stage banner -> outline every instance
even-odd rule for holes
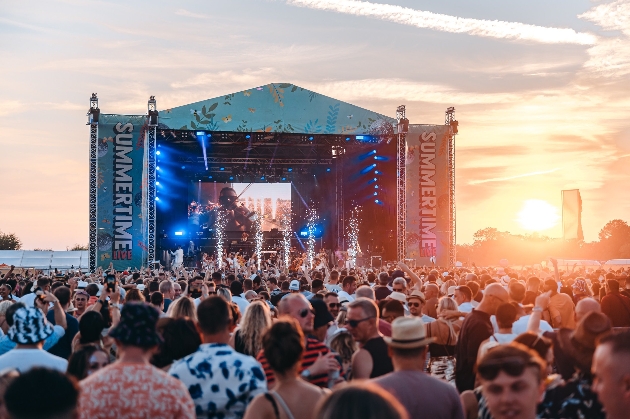
[[[562,190],[562,210],[563,236],[564,240],[583,240],[583,234],[581,222],[582,202],[579,190],[575,189],[576,190]]]
[[[448,169],[448,145],[449,127],[442,125],[419,125],[411,124],[406,139],[406,207],[407,211],[406,220],[406,258],[416,260],[417,266],[428,265],[449,266],[449,192]]]
[[[114,115],[100,115],[99,127],[97,202],[97,265],[106,268],[112,262],[115,269],[120,271],[129,268],[140,268],[146,260],[147,225],[145,220],[146,208],[146,181],[145,152],[146,116]]]

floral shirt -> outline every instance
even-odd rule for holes
[[[242,418],[248,405],[254,397],[267,391],[267,384],[262,366],[253,357],[241,354],[226,344],[204,344],[199,347],[198,351],[174,363],[169,371],[172,376],[177,378],[185,384],[196,406],[196,414],[198,418],[218,418],[225,419]]]
[[[573,378],[568,381],[563,385],[547,389],[543,401],[538,407],[538,418],[545,419],[559,418],[574,419],[605,419],[606,415],[603,411],[603,408],[596,395],[591,388],[592,384],[592,378],[589,374],[576,373]]]
[[[195,407],[185,386],[179,381],[151,365],[145,364],[131,364],[117,362],[96,372],[80,382],[81,391],[79,404],[81,419],[116,419],[120,418],[131,419],[155,418],[174,419],[190,419],[195,418]]]

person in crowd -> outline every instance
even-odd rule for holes
[[[174,318],[190,318],[193,322],[197,322],[196,312],[196,308],[193,299],[187,296],[182,296],[176,300],[171,304],[167,313],[167,317]]]
[[[160,314],[154,307],[144,303],[128,303],[123,306],[120,320],[117,325],[109,330],[109,336],[115,339],[119,355],[118,360],[111,365],[98,371],[81,381],[81,394],[80,398],[81,418],[92,419],[120,417],[190,418],[195,416],[195,407],[188,390],[183,383],[150,364],[150,359],[162,341],[155,328]]]
[[[407,283],[404,277],[396,277],[392,282],[392,292],[397,292],[406,295],[407,291]]]
[[[393,367],[390,356],[388,354],[387,346],[383,337],[379,332],[378,327],[379,314],[377,304],[373,301],[365,298],[361,298],[348,304],[348,312],[346,322],[347,327],[353,337],[360,345],[360,349],[353,355],[352,363],[353,379],[375,378],[386,374],[393,371]]]
[[[508,345],[501,345],[491,350],[480,360],[477,371],[482,386],[482,390],[489,412],[494,419],[537,419],[537,406],[542,398],[545,389],[546,365],[537,353],[520,344],[513,343]]]
[[[535,298],[541,294],[540,289],[540,285],[541,283],[539,277],[533,276],[527,279],[525,296],[522,302],[523,305],[531,305],[535,303]]]
[[[434,339],[427,337],[424,322],[418,317],[402,317],[394,320],[392,324],[392,338],[384,337],[394,368],[394,372],[384,375],[372,381],[392,394],[405,408],[410,418],[422,418],[463,419],[463,413],[458,394],[454,387],[441,380],[430,376],[424,372],[425,364],[429,345]]]
[[[72,352],[72,342],[79,329],[79,322],[73,315],[67,312],[68,309],[71,303],[71,291],[68,287],[60,286],[54,290],[53,294],[58,300],[62,310],[65,314],[66,322],[66,326],[65,333],[55,345],[47,350],[52,354],[65,359],[69,358]],[[46,316],[48,321],[53,325],[56,325],[55,318],[55,311],[49,310]]]
[[[84,290],[78,289],[74,295],[73,304],[76,310],[72,313],[75,318],[79,319],[84,313],[87,308],[88,301],[90,296]]]
[[[329,292],[325,294],[324,300],[326,303],[330,312],[333,316],[333,317],[337,318],[338,315],[341,308],[341,304],[339,301],[338,295],[333,292]]]
[[[142,286],[142,290],[140,288],[136,288],[128,290],[125,296],[124,302],[125,304],[131,302],[144,302],[145,298],[141,291],[144,290],[144,286]]]
[[[358,298],[367,298],[373,300],[375,300],[375,293],[373,289],[368,286],[364,285],[360,285],[355,292],[355,299]]]
[[[592,368],[594,379],[592,389],[596,394],[605,411],[607,419],[624,419],[628,417],[630,410],[630,331],[626,330],[619,332],[615,332],[601,338],[594,353]]]
[[[457,302],[459,311],[463,313],[470,313],[473,309],[472,302],[472,290],[468,286],[464,285],[459,286],[455,287],[454,296],[455,301]]]
[[[248,307],[238,328],[232,335],[230,341],[230,345],[239,353],[255,357],[259,353],[262,348],[262,337],[270,326],[272,322],[270,309],[266,303],[262,301],[255,301]]]
[[[384,418],[393,419],[410,419],[404,407],[390,394],[374,384],[361,383],[350,385],[334,392],[325,399],[318,407],[315,417],[317,419],[380,419]]]
[[[157,331],[164,341],[160,344],[159,349],[152,357],[151,364],[165,371],[169,371],[170,367],[173,362],[191,354],[198,350],[201,343],[201,338],[194,322],[188,318],[170,318],[166,317],[160,319],[157,324]]]
[[[178,299],[180,298],[182,293],[182,289],[181,285],[178,282],[174,282],[173,285],[173,301]]]
[[[36,285],[34,284],[35,288],[38,288],[45,293],[50,292],[52,283],[51,279],[45,277],[41,277],[36,280]],[[27,307],[35,307],[35,301],[37,297],[36,293],[34,291],[30,293],[25,295],[20,298],[20,302],[21,302]]]
[[[561,329],[556,343],[563,348],[565,355],[575,367],[576,373],[563,384],[547,390],[538,412],[541,419],[563,418],[572,419],[586,418],[593,419],[604,419],[606,416],[596,394],[592,389],[593,379],[591,372],[593,357],[598,339],[609,333],[612,329],[610,319],[601,312],[591,312],[581,319],[574,330]]]
[[[380,272],[378,278],[378,284],[374,288],[375,295],[376,301],[380,301],[386,298],[391,294],[392,290],[388,285],[390,280],[389,276],[387,272]]]
[[[13,289],[8,283],[3,283],[5,284],[0,285],[0,297],[1,301],[6,301],[13,302],[18,301],[13,297],[12,293]]]
[[[11,380],[4,395],[4,403],[9,417],[13,419],[74,419],[79,417],[79,388],[75,380],[56,370],[44,368],[34,368]]]
[[[592,297],[592,293],[587,284],[584,278],[579,277],[575,280],[571,287],[572,290],[574,303],[577,304],[580,300],[584,298],[588,298]]]
[[[610,318],[614,327],[630,327],[630,299],[624,295],[620,294],[620,286],[618,281],[614,279],[608,279],[606,282],[607,295],[601,300],[601,311]]]
[[[159,292],[163,295],[164,301],[164,305],[163,312],[166,313],[170,305],[174,301],[175,297],[174,285],[172,281],[164,279],[159,284]]]
[[[518,308],[517,310],[518,305],[515,306],[516,303],[505,303],[497,307],[495,318],[496,318],[498,331],[493,333],[486,342],[493,342],[502,344],[511,342],[517,335],[513,333],[512,326],[517,316]]]
[[[339,272],[335,270],[334,270],[330,272],[328,283],[325,284],[325,288],[330,292],[338,293],[343,289],[339,286],[338,282],[339,278]]]
[[[411,294],[407,297],[409,313],[412,316],[416,316],[421,318],[425,324],[430,323],[436,320],[436,319],[428,316],[422,312],[424,306],[426,302],[424,294],[421,291],[415,290],[410,293]]]
[[[67,365],[67,360],[51,354],[43,349],[46,340],[55,333],[54,327],[48,322],[39,308],[26,308],[21,303],[16,303],[6,312],[11,319],[11,325],[7,334],[8,339],[15,344],[14,348],[0,356],[0,370],[7,368],[14,368],[21,372],[25,372],[35,367],[43,367],[65,372]],[[52,301],[56,310],[65,316],[57,299],[52,294],[46,293],[46,302]],[[56,320],[60,320],[58,315]]]
[[[318,340],[307,336],[313,333],[315,316],[311,304],[303,295],[299,294],[292,294],[282,299],[278,309],[280,318],[286,316],[294,318],[299,324],[305,339],[305,350],[302,359],[299,373],[303,379],[311,383],[320,387],[327,387],[329,374],[334,374],[342,368],[336,358],[335,354],[331,352],[327,346]],[[267,381],[268,386],[271,390],[275,384],[275,377],[263,351],[257,355],[258,361],[262,364]]]
[[[357,348],[354,339],[351,334],[344,329],[340,329],[337,333],[333,335],[329,346],[332,351],[338,354],[342,362],[342,375],[349,379],[351,378],[351,373],[352,357]]]
[[[458,317],[443,317],[440,313],[450,311],[457,312],[458,308],[457,304],[453,298],[447,297],[443,297],[439,299],[437,311],[438,317],[435,321],[425,324],[427,336],[434,341],[429,344],[429,348],[430,357],[428,366],[428,370],[432,376],[443,379],[451,384],[455,378],[455,370],[454,366],[456,362],[455,355],[455,351],[458,338],[458,334],[461,328],[462,322]]]
[[[243,286],[241,282],[236,280],[231,283],[230,286],[231,296],[232,294],[231,301],[237,304],[241,313],[245,313],[246,310],[250,303],[244,298],[240,295],[244,292]]]
[[[2,333],[2,334],[6,334],[8,332],[9,326],[6,319],[6,313],[9,307],[10,307],[15,303],[12,301],[5,301],[7,300],[0,302],[0,329]]]
[[[314,311],[313,330],[312,337],[321,342],[326,343],[326,339],[330,330],[330,327],[333,323],[335,319],[329,311],[325,302],[321,299],[311,299],[311,305]]]
[[[339,291],[338,294],[340,300],[345,300],[351,302],[355,300],[354,294],[356,290],[357,286],[356,282],[356,277],[350,275],[343,278],[342,283],[342,290]]]
[[[571,297],[566,294],[558,292],[558,283],[553,279],[547,279],[544,283],[544,292],[550,292],[550,298],[548,308],[549,323],[555,328],[565,328],[574,329],[576,325],[574,316],[575,306]]]
[[[72,344],[74,352],[81,347],[94,345],[99,347],[106,351],[111,347],[112,341],[105,336],[103,336],[103,331],[105,328],[105,322],[100,312],[94,311],[87,311],[81,318],[79,322],[79,332],[76,334]]]
[[[426,284],[424,294],[426,299],[426,303],[423,308],[423,314],[433,318],[437,318],[437,308],[439,296],[439,290],[438,286],[434,283],[428,282],[430,283]],[[431,278],[435,281],[435,276],[429,274],[429,282]]]
[[[162,294],[158,291],[154,291],[156,292],[151,293],[150,298],[149,300],[151,305],[157,309],[162,313],[163,313],[164,302],[164,298]]]
[[[382,314],[381,318],[391,324],[396,319],[400,317],[404,317],[405,313],[404,306],[402,302],[394,299],[389,299],[389,296],[386,302],[385,300],[382,310]]]
[[[254,358],[237,352],[228,345],[232,323],[232,312],[228,302],[218,296],[211,296],[201,302],[197,309],[198,326],[202,336],[202,344],[197,351],[173,363],[168,373],[181,381],[189,391],[194,403],[198,417],[221,417],[226,419],[239,418],[243,416],[248,405],[256,395],[264,393],[267,389],[267,385],[262,367]]]
[[[470,313],[465,319],[462,325],[458,339],[455,354],[457,359],[456,368],[456,385],[460,393],[466,390],[471,390],[474,388],[475,378],[474,368],[477,358],[477,353],[482,342],[489,338],[493,333],[493,328],[490,320],[490,316],[496,314],[497,308],[508,300],[508,293],[500,284],[490,284],[485,290],[483,299],[477,308]]]
[[[301,366],[301,358],[305,350],[304,339],[300,326],[295,319],[286,317],[272,325],[263,336],[263,350],[276,379],[276,383],[273,390],[257,396],[250,404],[245,415],[245,419],[265,418],[270,419],[313,418],[317,406],[326,393],[320,388],[301,379],[298,372]]]
[[[70,376],[74,377],[77,381],[80,381],[97,371],[109,365],[109,356],[101,347],[93,345],[87,345],[82,347],[72,354],[68,362],[68,367],[66,373]]]

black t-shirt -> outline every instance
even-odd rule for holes
[[[67,327],[66,331],[63,337],[52,347],[47,352],[65,359],[69,358],[72,352],[72,340],[79,331],[79,324],[78,320],[68,313],[65,313],[66,317]],[[55,325],[54,311],[50,310],[46,316],[48,321]]]
[[[371,373],[369,378],[375,378],[389,373],[393,371],[393,365],[388,353],[388,347],[383,337],[380,336],[369,340],[364,344],[362,349],[366,350],[372,356],[373,365]]]
[[[534,304],[535,304],[535,298],[541,294],[536,292],[530,291],[526,291],[524,299],[522,303],[523,305]]]
[[[466,390],[474,390],[475,378],[474,367],[476,362],[479,348],[482,342],[489,338],[493,333],[493,328],[489,314],[478,310],[474,310],[466,316],[461,328],[456,348],[456,356],[457,360],[456,367],[456,384],[457,388],[460,393]]]

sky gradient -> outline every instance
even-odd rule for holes
[[[368,3],[350,0],[320,0],[142,1],[128,2],[72,0],[52,1],[0,2],[0,148],[0,231],[18,234],[27,250],[38,247],[62,250],[76,243],[88,243],[88,166],[89,130],[85,123],[90,94],[97,91],[102,112],[144,114],[149,95],[155,95],[161,110],[273,82],[289,82],[393,117],[397,105],[405,104],[411,123],[443,123],[445,108],[455,106],[461,130],[457,138],[457,219],[459,243],[471,242],[474,231],[487,227],[524,234],[517,218],[526,200],[543,200],[560,208],[562,189],[581,189],[583,204],[583,224],[586,241],[595,240],[604,223],[615,218],[630,219],[630,1],[542,0],[478,0],[474,1],[400,0]],[[559,225],[542,233],[559,238],[562,232]]]

